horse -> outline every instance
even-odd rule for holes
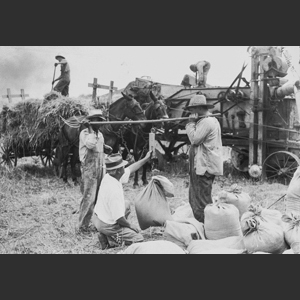
[[[149,145],[149,134],[154,124],[152,123],[147,123],[145,127],[139,130],[138,134],[134,134],[131,130],[127,130],[123,133],[121,146],[126,146],[122,154],[123,159],[126,159],[129,150],[133,148],[133,154],[135,161],[137,161],[146,155]],[[145,115],[147,120],[168,119],[167,108],[163,100],[158,100],[155,96],[151,91],[150,93],[151,101],[152,102],[143,104],[142,107],[145,108]],[[148,183],[146,176],[147,169],[149,166],[149,164],[144,164],[143,169],[142,180],[144,185],[147,185]],[[138,171],[136,171],[135,174],[133,187],[136,188],[138,185]],[[163,124],[161,123],[155,123],[157,128],[162,128]]]
[[[66,170],[69,159],[69,154],[72,154],[70,162],[71,166],[72,179],[75,185],[78,185],[77,177],[75,174],[75,167],[76,163],[80,163],[79,156],[79,136],[81,131],[86,128],[85,116],[73,116],[65,122],[60,131],[59,136],[59,142],[56,151],[55,163],[56,167],[63,165],[62,166],[60,177],[62,177],[64,182],[67,182],[67,174]],[[135,99],[123,94],[123,97],[111,104],[109,108],[109,121],[122,121],[126,118],[133,120],[145,120],[146,117],[139,103]],[[119,137],[118,133],[121,128],[121,124],[108,124],[100,126],[100,130],[104,138],[104,143],[112,148],[114,153],[118,152],[119,148],[118,146]],[[145,127],[145,124],[141,124],[133,126],[133,131],[136,132],[138,127]],[[73,127],[74,120],[77,120],[77,124]]]

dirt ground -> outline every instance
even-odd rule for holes
[[[77,234],[76,229],[78,214],[74,213],[78,208],[81,198],[79,186],[74,186],[70,179],[68,185],[55,176],[51,168],[42,167],[38,159],[24,158],[18,161],[19,166],[12,171],[8,171],[0,166],[0,253],[59,254],[115,254],[126,248],[122,247],[101,251],[96,230],[87,235]],[[253,203],[260,203],[266,208],[286,193],[287,186],[275,183],[266,183],[256,182],[242,177],[235,179],[231,176],[227,177],[223,176],[217,178],[213,187],[213,195],[225,187],[237,182],[251,196]],[[189,179],[186,170],[177,164],[171,172],[155,172],[155,176],[159,174],[166,177],[174,184],[175,192],[175,198],[168,198],[171,210],[188,201],[188,191]],[[138,225],[134,207],[134,201],[137,194],[144,188],[140,179],[140,188],[133,189],[133,177],[130,182],[124,186],[125,196],[132,204],[132,213],[129,217],[129,221]],[[162,239],[162,227],[153,227],[142,232],[145,241]],[[284,203],[281,201],[271,207],[284,212]],[[148,179],[154,174],[148,173]]]

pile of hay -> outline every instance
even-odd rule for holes
[[[43,100],[39,100],[31,99],[20,102],[10,108],[4,107],[0,115],[0,132],[6,146],[8,147],[17,148],[29,147],[34,150],[38,147],[42,149],[46,143],[55,144],[61,127],[64,125],[63,119],[67,119],[73,116],[87,115],[89,109],[89,105],[86,101],[79,99],[63,97],[56,92],[52,92],[46,95],[45,95]]]

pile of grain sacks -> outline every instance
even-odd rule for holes
[[[194,217],[190,205],[186,203],[176,209],[171,218],[167,218],[164,222],[163,240],[150,242],[133,244],[121,253],[128,254],[292,254],[300,252],[300,214],[293,212],[289,212],[284,215],[277,210],[264,208],[259,205],[252,205],[249,194],[239,191],[234,191],[230,192],[222,191],[214,199],[214,203],[207,205],[204,211],[205,217],[204,223],[198,222]]]

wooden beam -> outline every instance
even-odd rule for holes
[[[118,88],[116,87],[112,87],[104,85],[96,84],[97,85],[93,84],[90,84],[89,82],[88,87],[94,87],[102,89],[106,89],[110,90],[111,89],[116,91]]]
[[[252,107],[256,104],[256,100],[258,97],[258,68],[259,58],[256,56],[252,56],[251,61],[251,89],[249,105]],[[254,139],[256,128],[255,121],[257,113],[258,112],[251,112],[250,118],[249,123],[250,121],[249,136],[249,164],[250,166],[256,163],[256,155],[255,150]]]
[[[119,90],[118,89],[118,88],[113,86],[114,84],[114,82],[112,81],[110,82],[110,86],[107,86],[98,84],[98,82],[97,78],[94,78],[94,80],[93,84],[89,83],[88,82],[88,87],[92,87],[93,89],[93,94],[92,98],[95,103],[97,99],[97,88],[102,89],[108,89],[109,91],[109,96],[107,102],[108,107],[110,105],[112,101],[113,91]]]
[[[93,89],[93,93],[92,97],[93,101],[96,101],[97,95],[97,78],[94,78],[93,87],[92,85]]]
[[[8,98],[9,103],[11,103],[12,98],[16,98],[21,97],[23,101],[24,99],[25,101],[25,97],[29,97],[29,95],[24,93],[24,89],[21,89],[21,94],[18,94],[12,95],[10,89],[7,89],[7,95],[2,95],[2,98]]]
[[[257,139],[258,137],[257,154],[257,164],[262,167],[265,156],[265,151],[266,145],[264,142],[265,134],[264,119],[264,112],[265,111],[261,110],[258,113],[258,132]],[[264,108],[266,100],[266,92],[265,90],[266,86],[266,82],[262,79],[264,79],[264,71],[262,67],[264,59],[264,55],[260,55],[260,79],[261,81],[259,87],[259,93],[260,105],[262,109]],[[265,174],[261,174],[263,175],[263,179],[265,178]]]
[[[29,97],[29,95],[24,93],[24,89],[21,89],[21,96],[22,100],[25,100],[25,97]]]
[[[114,83],[112,80],[110,83],[109,92],[109,94],[107,106],[108,108],[112,102],[113,93],[114,87],[113,88]]]
[[[155,120],[138,120],[132,121],[134,120],[122,121],[109,121],[93,122],[89,122],[89,124],[105,125],[110,124],[120,124],[118,125],[125,124],[139,124],[152,123],[156,123],[171,122],[176,121],[189,120],[189,117],[183,117],[181,118],[174,118]],[[218,117],[222,114],[217,113],[219,114],[213,114],[206,116],[199,117],[199,119],[210,117]]]

